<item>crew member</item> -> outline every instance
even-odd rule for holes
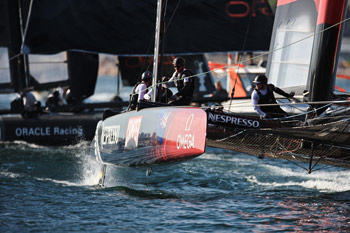
[[[193,75],[192,72],[185,68],[185,59],[182,57],[176,57],[173,61],[173,63],[175,71],[172,76],[169,80],[167,86],[168,87],[176,86],[178,91],[176,94],[171,96],[168,103],[172,105],[190,105],[193,95],[195,87],[194,77],[190,77]]]
[[[147,100],[147,101],[151,99],[152,92],[153,91],[147,87],[150,87],[152,84],[152,79],[153,77],[152,72],[148,71],[146,71],[142,74],[141,79],[141,83],[137,83],[134,87],[132,92],[130,96],[129,106],[128,108],[129,110],[133,110],[136,109],[137,103],[141,101],[139,100]]]
[[[23,109],[22,116],[26,118],[36,117],[41,111],[41,104],[39,100],[38,102],[32,92],[23,91],[25,92],[21,92],[21,97],[22,101],[21,101],[24,105],[23,104]]]
[[[51,112],[58,112],[63,105],[63,100],[58,89],[55,89],[48,97],[45,103],[46,107],[47,110]]]
[[[253,106],[255,111],[263,118],[277,118],[284,117],[288,114],[281,109],[276,100],[273,91],[287,98],[292,98],[294,95],[294,91],[289,94],[280,89],[281,88],[276,87],[272,84],[267,84],[267,77],[264,75],[258,75],[253,82],[256,84],[256,87],[252,93],[251,97]],[[265,104],[271,104],[273,105],[262,106],[258,106]]]
[[[37,104],[36,106],[37,101],[34,95],[30,92],[23,92],[22,95],[21,95],[24,101],[24,110],[28,112],[33,112],[37,111]]]

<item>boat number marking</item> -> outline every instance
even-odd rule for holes
[[[194,114],[190,114],[190,115],[187,119],[185,129],[185,131],[190,131],[192,124],[194,116]]]

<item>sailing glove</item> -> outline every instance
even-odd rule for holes
[[[260,119],[267,119],[272,117],[267,114],[264,115],[262,115],[261,114]]]
[[[289,98],[293,98],[295,94],[295,92],[294,91],[290,92],[288,99]]]
[[[180,99],[180,97],[176,95],[172,95],[169,99],[171,101],[176,101]]]

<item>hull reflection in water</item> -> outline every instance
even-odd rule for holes
[[[93,143],[94,149],[94,153],[98,161],[105,164],[111,164],[121,166],[151,166],[155,164],[160,164],[172,162],[178,162],[201,155],[205,150],[205,145],[207,122],[207,118],[206,114],[202,109],[194,107],[157,107],[143,109],[139,111],[132,111],[116,115],[99,122],[96,129],[96,134]]]

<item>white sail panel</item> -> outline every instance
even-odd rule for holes
[[[0,47],[0,84],[4,84],[9,83],[11,82],[9,66],[8,49],[3,47]]]
[[[67,62],[66,53],[62,52],[54,55],[29,55],[29,65],[30,73],[35,79],[37,81],[41,84],[55,82],[64,81],[68,80]]]
[[[278,86],[282,88],[292,87],[299,86],[304,86],[306,87],[309,69],[313,40],[313,32],[303,31],[292,31],[281,29],[277,30],[276,37],[276,42],[274,47],[274,51],[272,57],[269,75],[269,82],[273,83]]]
[[[313,44],[317,21],[317,14],[315,2],[312,0],[304,0],[302,1],[296,1],[291,4],[283,4],[281,3],[277,9],[275,18],[272,38],[270,46],[270,52],[267,67],[267,73],[269,82],[285,89],[292,89],[297,92],[301,92],[306,89]]]

